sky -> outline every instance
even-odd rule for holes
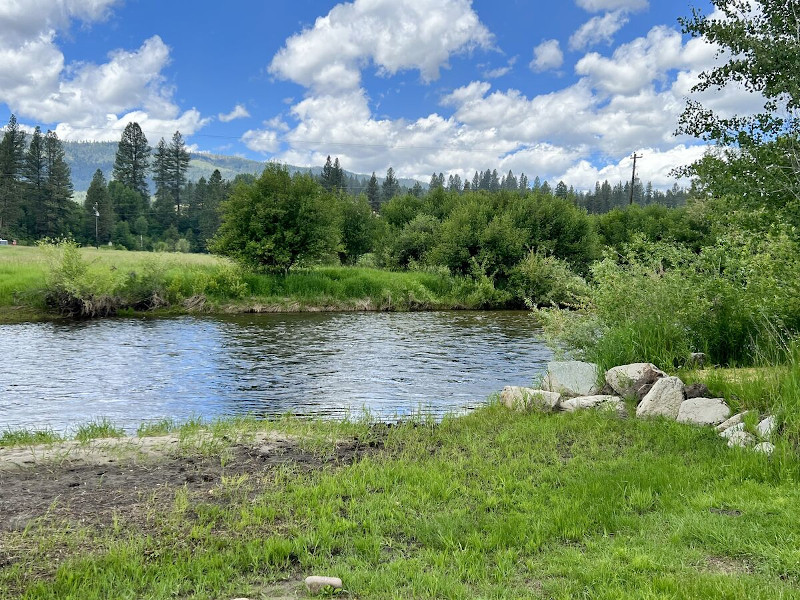
[[[633,151],[643,156],[637,163],[639,177],[663,189],[675,183],[669,171],[699,158],[707,148],[697,140],[674,136],[678,118],[689,96],[724,114],[753,112],[760,105],[741,88],[691,94],[699,73],[718,63],[716,47],[681,34],[678,18],[691,15],[692,6],[709,15],[713,8],[708,0],[397,0],[357,0],[339,3],[311,0],[0,0],[0,119],[4,124],[13,112],[21,124],[55,130],[61,140],[117,141],[127,122],[138,121],[152,145],[180,130],[192,150],[307,166],[322,166],[327,155],[338,156],[344,169],[382,175],[390,165],[399,176],[429,181],[432,172],[467,176],[490,167],[592,190],[596,180],[629,180]]]

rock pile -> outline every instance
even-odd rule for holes
[[[769,440],[776,432],[777,424],[774,416],[767,416],[750,432],[745,423],[748,411],[731,416],[731,409],[723,398],[713,398],[705,384],[686,385],[677,377],[671,377],[650,363],[638,363],[614,367],[604,374],[605,385],[601,384],[600,371],[596,364],[577,361],[550,362],[540,389],[511,386],[505,387],[501,393],[501,400],[508,408],[516,410],[536,410],[544,412],[571,412],[588,409],[611,410],[621,417],[627,417],[626,399],[636,400],[635,414],[637,418],[664,417],[683,423],[705,426],[715,426],[720,435],[727,440],[729,447],[751,447],[757,452],[772,453],[774,446]]]

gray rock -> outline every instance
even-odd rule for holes
[[[627,396],[632,395],[635,391],[634,384],[640,380],[649,370],[661,377],[665,377],[667,375],[650,363],[633,363],[633,364],[617,366],[609,370],[606,374],[606,381],[616,392],[622,396]]]
[[[686,365],[687,367],[692,368],[696,368],[701,369],[705,366],[707,359],[706,354],[701,352],[695,352],[691,353]]]
[[[343,586],[342,580],[336,577],[316,576],[310,576],[303,580],[310,594],[315,595],[320,593],[329,587],[333,590],[341,590]]]
[[[747,447],[753,445],[757,440],[750,434],[744,431],[735,431],[728,439],[728,447]]]
[[[717,432],[722,432],[730,428],[743,422],[744,417],[748,415],[752,411],[744,411],[733,416],[728,419],[719,425],[715,428]]]
[[[603,411],[607,410],[616,412],[617,416],[621,418],[627,418],[628,415],[627,408],[624,401],[617,397],[613,397],[597,406],[597,410]]]
[[[731,409],[722,398],[692,398],[684,401],[680,406],[677,417],[678,422],[698,424],[699,425],[716,425],[726,420],[731,415]]]
[[[681,405],[685,401],[683,381],[676,377],[665,377],[658,380],[644,398],[637,408],[636,413],[637,417],[650,417],[663,416],[672,419],[676,419],[678,415]]]
[[[742,422],[740,422],[735,424],[720,432],[720,436],[724,438],[729,439],[737,433],[745,431],[745,424]]]
[[[633,394],[636,398],[637,404],[641,402],[644,397],[652,388],[656,381],[664,376],[663,372],[649,368],[646,368],[640,377],[633,385]]]
[[[609,384],[605,383],[601,389],[596,393],[599,395],[612,395],[612,396],[616,394],[616,392],[613,387]]]
[[[598,407],[610,401],[621,401],[618,397],[610,395],[591,395],[589,396],[581,396],[562,401],[560,405],[561,409],[568,412]]]
[[[652,383],[646,383],[638,386],[634,385],[635,390],[634,393],[636,399],[637,405],[642,401],[652,388],[654,384]]]
[[[508,408],[516,410],[527,410],[534,409],[548,412],[556,410],[559,408],[561,397],[560,393],[515,386],[506,386],[501,393],[501,398],[503,402]]]
[[[599,369],[596,364],[578,361],[548,362],[548,371],[543,381],[542,388],[547,391],[556,392],[566,396],[590,396],[597,393],[601,387],[598,385]]]
[[[687,400],[697,398],[708,398],[713,397],[709,389],[705,384],[701,383],[695,383],[685,386],[685,392]]]
[[[753,447],[753,451],[770,455],[775,451],[775,447],[772,443],[768,442],[761,442]]]
[[[761,438],[770,438],[775,432],[777,428],[777,424],[776,420],[774,416],[769,416],[764,419],[757,425],[756,430],[758,434]]]

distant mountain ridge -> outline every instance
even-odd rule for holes
[[[79,193],[87,191],[96,169],[101,169],[107,180],[111,179],[116,151],[118,146],[118,142],[63,142],[66,158],[71,170],[74,190]],[[215,169],[219,170],[224,180],[230,180],[240,174],[260,175],[268,163],[235,156],[209,154],[205,153],[192,153],[187,174],[187,181],[194,182],[201,177],[208,179]],[[287,165],[290,172],[310,172],[315,175],[320,175],[322,167],[302,167]],[[348,175],[356,177],[364,182],[368,181],[371,175],[344,171]],[[411,187],[417,182],[413,179],[398,179],[401,185]],[[151,178],[149,184],[151,193],[155,192]],[[420,182],[426,189],[428,184]],[[379,182],[384,178],[379,177]]]

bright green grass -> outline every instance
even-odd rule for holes
[[[63,439],[60,435],[51,430],[8,430],[0,433],[0,448],[5,447],[19,447],[54,443]]]
[[[311,573],[341,576],[350,598],[664,598],[800,598],[800,462],[782,443],[772,457],[729,448],[712,430],[659,421],[622,420],[589,411],[575,414],[522,415],[494,405],[464,417],[446,419],[438,426],[408,424],[387,430],[384,450],[348,466],[304,472],[287,469],[265,471],[262,477],[241,478],[232,473],[208,493],[192,495],[180,489],[172,502],[147,505],[147,527],[129,526],[121,513],[110,528],[70,525],[31,527],[24,533],[4,534],[7,548],[28,547],[26,560],[0,568],[0,590],[17,589],[25,599],[196,598],[272,597],[266,590],[287,578],[295,584]],[[370,432],[366,424],[287,422],[260,425],[328,439]],[[243,420],[230,430],[259,426]],[[57,566],[49,559],[55,550],[63,560]]]
[[[111,438],[119,438],[124,436],[124,430],[116,426],[107,419],[101,419],[82,425],[78,427],[74,436],[77,441],[84,442],[96,439]]]

